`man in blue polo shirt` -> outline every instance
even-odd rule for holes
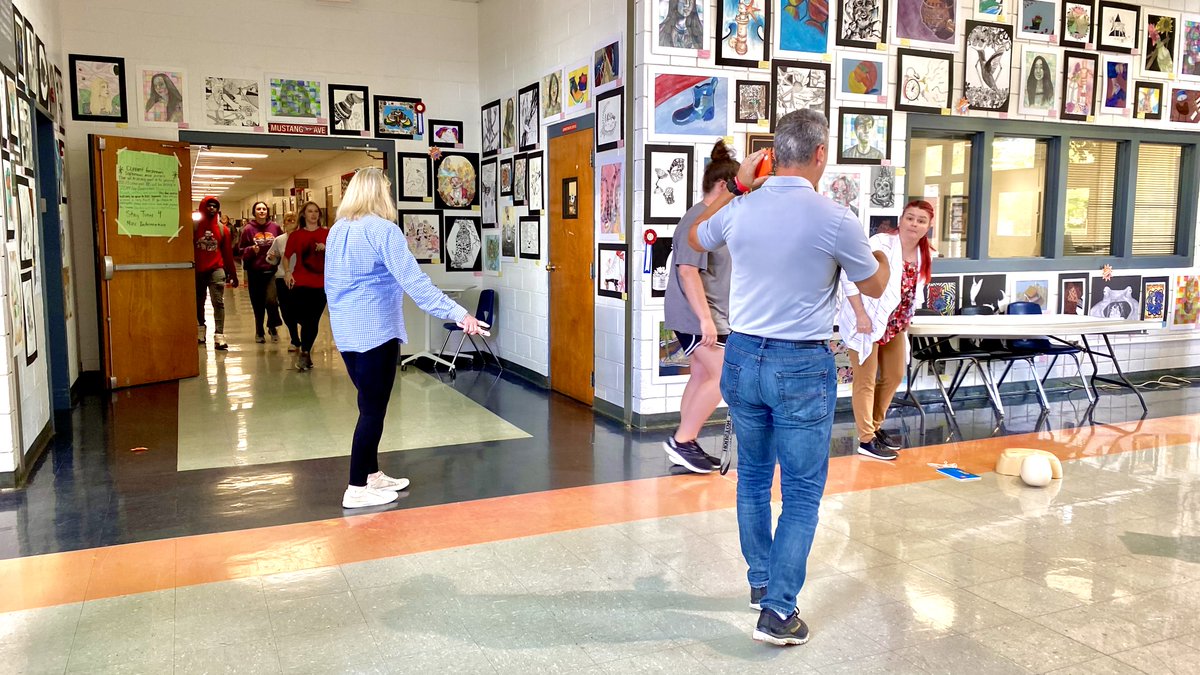
[[[836,401],[836,372],[827,341],[832,337],[839,272],[842,268],[863,294],[876,298],[883,293],[890,272],[882,253],[872,253],[865,229],[851,211],[814,191],[827,163],[829,135],[827,118],[817,111],[799,110],[778,119],[774,141],[775,176],[754,180],[765,150],[748,155],[726,193],[713,202],[689,234],[689,244],[698,251],[727,246],[733,260],[729,321],[732,332],[727,343],[720,391],[730,408],[738,441],[737,513],[742,551],[747,562],[752,607],[761,611],[753,638],[779,645],[804,644],[809,630],[796,611],[796,598],[805,580],[807,560],[818,519],[818,508],[826,481],[833,414]],[[781,468],[782,513],[772,538],[770,493],[777,461]]]

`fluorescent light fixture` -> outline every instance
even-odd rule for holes
[[[199,158],[210,157],[220,157],[238,159],[261,159],[269,157],[269,154],[259,153],[244,153],[234,152],[212,151],[204,150],[199,153]]]
[[[205,165],[197,164],[196,170],[209,171],[222,171],[245,172],[252,171],[251,167],[228,166],[220,165]]]
[[[239,176],[232,176],[221,174],[205,174],[197,173],[193,175],[193,180],[198,179],[213,179],[225,181],[231,181],[236,180]]]
[[[195,184],[228,185],[232,185],[236,183],[236,181],[230,180],[202,179],[204,180],[193,180],[192,183]]]

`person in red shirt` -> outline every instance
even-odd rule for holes
[[[199,209],[200,218],[194,226],[194,237],[197,317],[198,321],[198,343],[204,344],[206,340],[205,309],[205,294],[211,299],[215,325],[214,350],[227,350],[228,346],[224,334],[224,291],[227,280],[236,289],[238,282],[232,247],[232,231],[219,222],[220,204],[215,196],[207,196],[201,201]]]
[[[300,210],[301,227],[289,235],[284,255],[289,260],[295,255],[295,265],[288,270],[286,282],[291,291],[290,305],[292,313],[298,325],[301,342],[296,364],[299,371],[310,370],[313,366],[310,352],[317,336],[319,325],[327,303],[324,287],[325,245],[327,239],[328,229],[322,225],[320,206],[310,200]]]
[[[277,326],[282,325],[277,300],[270,292],[274,285],[276,266],[268,260],[268,253],[275,238],[282,234],[278,225],[270,219],[269,207],[265,202],[259,201],[252,206],[253,219],[243,226],[240,237],[241,256],[255,319],[256,343],[265,343],[263,323],[266,317],[267,328],[273,342],[278,341]]]

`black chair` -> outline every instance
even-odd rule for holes
[[[989,354],[968,344],[962,344],[958,347],[953,347],[948,338],[917,336],[910,336],[911,357],[907,382],[906,396],[912,397],[911,387],[916,375],[920,374],[922,368],[927,366],[937,385],[947,411],[953,416],[954,412],[950,397],[937,372],[937,365],[954,362],[957,366],[954,381],[958,381],[973,366],[984,381],[993,405],[1002,417],[1003,411],[997,391],[993,389],[990,373],[981,365],[981,359],[986,359]],[[938,312],[930,309],[922,308],[915,311],[916,316],[941,316]]]
[[[1090,402],[1094,402],[1095,398],[1088,381],[1082,372],[1081,348],[1073,344],[1053,343],[1046,337],[1013,340],[1009,342],[1009,348],[1016,353],[1025,353],[1035,355],[1047,355],[1052,357],[1048,368],[1040,380],[1043,385],[1049,377],[1059,357],[1064,356],[1070,357],[1074,361],[1085,392]],[[1042,315],[1041,307],[1036,303],[1023,301],[1010,303],[1007,310],[1009,315]],[[1009,372],[1007,367],[1000,379],[1002,383]]]
[[[488,330],[491,331],[495,330],[496,304],[496,291],[492,289],[485,289],[480,292],[475,315],[476,319],[491,326]],[[450,339],[455,332],[463,332],[455,322],[447,322],[442,325],[447,331],[446,339],[438,353],[443,355]],[[477,354],[482,355],[473,337],[464,332],[453,357],[450,362],[455,363],[466,340],[470,340]],[[492,350],[486,336],[479,336],[487,350],[502,372],[503,366]],[[451,373],[456,369],[451,367]]]
[[[999,388],[1015,362],[1021,361],[1026,363],[1030,369],[1041,406],[1043,410],[1049,410],[1049,405],[1042,384],[1035,366],[1034,359],[1036,355],[1026,351],[1018,352],[1011,349],[1003,340],[992,338],[985,338],[974,342],[977,349],[987,353],[985,357],[979,357],[984,364],[989,375],[991,374],[991,364],[997,362],[1006,363],[1006,367],[1002,376],[991,385],[999,398]],[[963,307],[960,311],[961,315],[972,316],[994,315],[993,310],[989,307]],[[963,381],[959,379],[951,385],[950,394],[952,398]]]

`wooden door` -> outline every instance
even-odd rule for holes
[[[554,390],[589,405],[593,404],[594,332],[594,314],[595,294],[593,275],[594,247],[592,129],[583,129],[549,140],[548,175],[546,189],[548,194],[549,250],[548,264],[549,280],[550,384]],[[575,218],[564,218],[564,181],[574,179],[577,208]]]
[[[198,376],[199,372],[196,337],[195,285],[189,145],[181,142],[90,135],[93,199],[101,299],[100,329],[105,377],[110,389]],[[170,182],[170,166],[177,167],[178,184]],[[176,193],[177,217],[170,208],[171,192]]]

